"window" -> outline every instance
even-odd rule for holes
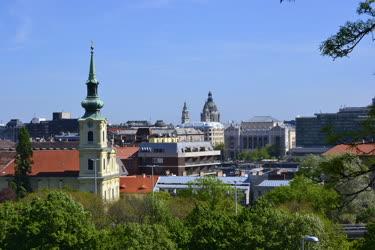
[[[88,142],[91,143],[93,142],[93,132],[91,131],[89,131],[87,137]]]
[[[103,142],[105,142],[105,132],[103,130],[102,134]]]
[[[88,159],[88,170],[93,170],[94,165],[94,161],[92,159]]]
[[[106,164],[105,158],[103,158],[103,170],[105,170]]]

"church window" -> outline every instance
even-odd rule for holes
[[[103,130],[102,134],[103,142],[105,142],[105,132]]]
[[[94,165],[94,161],[92,159],[88,159],[88,170],[93,170]]]
[[[89,144],[91,142],[93,142],[93,132],[91,131],[89,131],[87,135],[88,140]]]
[[[103,158],[103,168],[105,171],[106,163],[105,158]]]

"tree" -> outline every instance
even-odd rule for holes
[[[341,27],[337,33],[329,38],[323,42],[320,48],[322,55],[329,56],[334,59],[342,57],[348,56],[364,37],[372,33],[375,29],[375,10],[373,7],[375,0],[365,0],[367,1],[360,2],[357,11],[357,15],[364,15],[369,17],[365,20],[360,20],[353,22],[348,21],[346,24]]]
[[[311,245],[309,249],[349,249],[349,245],[344,236],[336,226],[326,219],[311,213],[292,213],[282,209],[278,209],[267,203],[263,203],[260,207],[259,203],[255,208],[249,210],[245,209],[238,219],[241,229],[234,249],[262,249],[275,250],[282,249],[289,250],[299,249],[302,237],[306,235],[314,235],[319,238],[320,243],[315,245]]]
[[[365,237],[364,240],[363,244],[360,249],[365,250],[370,250],[374,248],[375,244],[375,223],[370,223],[372,224],[368,224],[367,227],[368,232]]]
[[[320,214],[325,215],[330,215],[330,213],[338,207],[340,201],[339,196],[335,191],[322,185],[317,184],[303,176],[298,176],[290,182],[290,186],[285,186],[274,189],[267,193],[261,198],[274,205],[282,208],[286,208],[292,212],[311,212]]]
[[[174,241],[170,238],[170,234],[165,226],[157,224],[147,224],[129,223],[116,226],[112,229],[106,230],[102,232],[103,237],[102,238],[98,249],[118,249],[147,250],[162,249],[169,250],[178,249]]]
[[[16,193],[15,192],[12,188],[8,187],[3,189],[0,191],[0,203],[3,202],[11,200],[15,200],[17,197]]]
[[[0,207],[0,249],[91,249],[95,248],[96,242],[96,231],[90,216],[79,203],[75,202],[70,196],[62,192],[53,191],[49,193],[45,199],[36,198],[31,201],[8,202]]]
[[[199,178],[189,184],[189,189],[186,191],[181,193],[181,195],[194,199],[196,205],[204,203],[208,205],[212,209],[220,208],[222,210],[234,211],[234,194],[235,190],[228,185],[223,183],[222,181],[215,177],[207,176],[208,177]]]
[[[354,49],[362,40],[366,36],[371,34],[375,29],[375,11],[374,6],[375,0],[366,0],[359,3],[357,10],[357,14],[361,16],[367,16],[367,19],[363,20],[358,20],[353,22],[349,21],[344,25],[340,27],[339,31],[334,35],[325,40],[321,45],[320,48],[322,55],[331,57],[335,59],[348,56]],[[280,2],[285,2],[285,0],[280,0]]]
[[[20,129],[19,137],[19,141],[16,148],[15,173],[15,178],[16,190],[15,190],[18,197],[23,197],[26,193],[31,191],[30,181],[28,176],[31,172],[32,162],[33,164],[32,157],[33,153],[29,134],[27,129],[24,127]]]
[[[316,183],[324,183],[325,189],[333,189],[340,198],[335,217],[342,223],[353,223],[366,222],[371,219],[371,215],[375,215],[375,193],[371,188],[374,182],[374,177],[372,173],[374,168],[364,163],[361,159],[354,155],[350,154],[344,154],[328,157],[324,157],[311,156],[305,159],[301,166],[301,175],[308,177]]]
[[[187,249],[236,249],[234,246],[237,238],[238,232],[241,228],[237,223],[234,213],[229,213],[216,208],[212,208],[206,204],[199,204],[187,218],[187,222],[186,223],[191,232],[191,238]]]

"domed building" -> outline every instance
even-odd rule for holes
[[[220,112],[219,112],[217,107],[213,100],[211,90],[208,94],[208,98],[204,105],[203,110],[201,114],[201,121],[204,122],[220,122]]]

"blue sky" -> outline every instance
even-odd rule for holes
[[[335,112],[341,105],[352,106],[368,105],[374,95],[374,54],[372,38],[366,38],[350,57],[336,60],[321,56],[318,49],[321,42],[336,31],[345,21],[359,19],[355,12],[359,1],[344,0],[297,0],[291,3],[280,4],[278,0],[133,0],[115,1],[35,0],[31,1],[1,0],[0,5],[0,107],[0,120],[4,123],[15,117],[28,123],[33,116],[51,118],[53,111],[70,111],[75,118],[84,113],[80,105],[86,94],[85,83],[88,73],[90,40],[95,41],[97,76],[100,82],[99,92],[105,103],[103,114],[113,123],[138,119],[161,119],[171,122],[179,122],[183,101],[187,102],[192,120],[198,120],[207,94],[210,89],[221,113],[222,120],[245,120],[255,115],[270,115],[280,119],[293,119],[298,115],[306,116],[318,112]]]

